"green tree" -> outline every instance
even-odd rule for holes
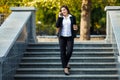
[[[40,32],[41,31],[51,35],[55,34],[55,23],[56,19],[58,16],[59,10],[61,5],[67,5],[69,8],[72,14],[76,16],[78,26],[81,26],[79,25],[81,21],[81,16],[80,14],[82,10],[81,11],[82,0],[1,0],[0,3],[0,13],[3,14],[3,13],[7,15],[11,14],[10,13],[10,12],[9,8],[15,6],[13,7],[18,6],[32,6],[36,7],[36,19],[37,29],[36,27],[37,32]],[[104,10],[105,6],[112,6],[110,5],[115,6],[113,5],[119,6],[120,4],[120,0],[101,0],[95,1],[97,0],[91,0],[92,3],[91,8],[90,27],[90,31],[91,33],[89,34],[105,34],[106,29],[105,31],[106,25],[105,26],[106,18],[106,12]],[[41,23],[42,24],[38,24],[39,20]],[[80,33],[81,32],[77,33],[80,34]]]

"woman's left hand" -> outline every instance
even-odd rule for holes
[[[78,26],[77,25],[73,25],[73,30],[78,30]]]

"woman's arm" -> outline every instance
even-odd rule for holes
[[[60,28],[56,28],[56,34],[58,34],[60,30]]]
[[[62,26],[62,22],[63,18],[62,17],[58,17],[58,18],[56,22],[56,27],[58,28]]]
[[[78,26],[76,24],[76,18],[77,17],[73,16],[73,30],[78,30]]]

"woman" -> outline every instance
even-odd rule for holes
[[[78,29],[76,25],[76,20],[74,16],[70,14],[70,12],[67,6],[66,7],[65,5],[60,8],[59,16],[56,23],[57,31],[58,34],[57,34],[59,38],[59,42],[60,48],[61,58],[62,66],[64,69],[64,71],[65,75],[69,75],[70,74],[69,71],[70,67],[69,64],[68,64],[73,51],[74,38],[76,37],[76,30]]]

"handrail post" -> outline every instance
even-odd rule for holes
[[[28,40],[28,43],[36,43],[37,42],[36,33],[36,28],[35,19],[35,15],[36,9],[33,7],[11,7],[11,11],[14,12],[32,12],[32,13],[29,24],[28,24],[30,27],[29,26],[30,32],[28,36],[30,37],[30,40]]]
[[[106,42],[113,42],[111,41],[112,39],[111,40],[112,36],[112,27],[111,29],[110,25],[109,12],[112,11],[120,11],[120,6],[107,6],[105,7],[106,15],[107,15],[106,18],[106,40],[105,38]]]
[[[112,46],[114,50],[113,50],[115,57],[116,55],[116,61],[117,59],[118,63],[116,63],[116,65],[118,69],[118,76],[119,74],[120,75],[120,68],[119,70],[120,66],[120,31],[119,33],[120,29],[120,22],[119,24],[120,16],[120,6],[108,6],[104,9],[107,11],[107,34],[106,41],[108,41],[112,43]],[[120,80],[120,76],[118,78],[118,80]]]

